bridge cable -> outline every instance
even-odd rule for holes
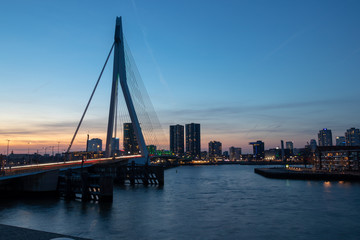
[[[108,61],[114,47],[115,43],[116,42],[114,42],[107,57],[104,65],[102,69],[98,79],[96,83],[92,93],[88,102],[82,116],[78,125],[71,141],[68,148],[66,153],[68,154],[76,137],[78,131],[82,123],[84,117],[86,113],[92,99],[103,73]]]

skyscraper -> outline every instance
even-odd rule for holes
[[[337,136],[336,139],[336,146],[346,146],[346,138],[343,136]]]
[[[264,142],[263,142],[260,140],[256,141],[258,142],[251,142],[248,144],[253,145],[253,154],[256,159],[263,159],[265,154],[265,151]]]
[[[293,149],[294,151],[293,142],[291,141],[287,141],[286,144],[286,149],[289,149],[290,155],[293,155],[294,153]]]
[[[208,145],[209,145],[209,156],[210,158],[214,158],[222,156],[222,146],[221,142],[215,141],[210,141]]]
[[[319,146],[330,146],[334,145],[332,143],[332,133],[330,129],[324,128],[324,129],[319,131],[318,136],[318,142]]]
[[[94,138],[87,141],[87,148],[89,152],[97,152],[102,151],[102,140],[98,138]]]
[[[187,154],[191,155],[192,157],[196,157],[200,158],[200,148],[201,144],[200,139],[201,141],[200,134],[200,124],[192,123],[190,124],[186,124],[185,129],[186,127],[186,150]]]
[[[170,151],[175,154],[178,155],[182,155],[184,152],[184,126],[182,125],[176,124],[178,125],[171,125],[170,128]]]
[[[137,139],[134,132],[132,123],[124,123],[123,126],[124,126],[123,131],[124,136],[123,140],[124,150],[127,154],[138,154],[139,152],[139,147]]]
[[[360,146],[360,133],[359,129],[353,128],[349,128],[345,133],[346,142],[346,146]]]

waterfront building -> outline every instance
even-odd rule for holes
[[[123,126],[123,132],[124,136],[123,139],[124,150],[126,154],[138,154],[139,152],[139,147],[137,139],[134,132],[133,125],[132,123],[124,123]]]
[[[225,158],[229,158],[229,152],[228,151],[224,151],[223,154],[223,155]]]
[[[112,138],[111,143],[111,151],[114,152],[119,151],[119,138]]]
[[[98,152],[102,151],[102,140],[98,138],[94,138],[87,141],[87,148],[89,152]]]
[[[176,124],[178,125],[171,125],[170,128],[170,151],[176,155],[180,155],[180,156],[184,154],[184,126],[182,125]]]
[[[153,145],[148,145],[147,148],[149,154],[152,155],[157,155],[157,146]]]
[[[192,157],[199,158],[201,153],[200,150],[201,143],[200,132],[200,124],[192,123],[185,125],[186,131],[186,152],[188,155]]]
[[[338,172],[341,171],[360,171],[360,146],[324,146],[322,147],[318,147],[316,153],[316,158],[315,162],[314,167],[319,170],[334,171]]]
[[[310,142],[310,144],[309,145],[312,152],[316,152],[315,151],[317,147],[317,144],[315,139],[311,139]]]
[[[346,146],[360,146],[360,133],[359,129],[353,128],[349,128],[345,133],[346,142]]]
[[[256,141],[258,142],[250,142],[249,145],[253,145],[253,152],[254,158],[259,159],[263,159],[265,155],[264,154],[265,147],[264,146],[264,142],[263,142],[260,140]]]
[[[287,141],[286,144],[286,149],[288,149],[290,153],[290,155],[294,155],[294,146],[292,141]]]
[[[337,136],[336,139],[336,146],[346,146],[346,138],[343,136]]]
[[[242,154],[241,150],[243,149],[236,147],[233,146],[229,148],[229,160],[233,161],[240,160],[241,158],[241,152]]]
[[[209,158],[214,158],[221,157],[222,155],[222,146],[221,142],[215,141],[210,141],[208,145],[209,149],[208,148],[209,152]]]
[[[319,146],[331,146],[333,145],[332,140],[332,133],[330,129],[325,128],[321,130],[320,130],[318,134],[318,142]]]

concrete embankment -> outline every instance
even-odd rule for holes
[[[3,240],[48,240],[55,239],[82,240],[91,240],[89,239],[83,238],[64,235],[60,234],[41,231],[12,226],[0,224],[0,239]]]
[[[349,173],[351,172],[344,173],[324,172],[308,170],[300,170],[302,169],[293,170],[285,168],[254,168],[254,172],[268,178],[287,179],[308,180],[312,180],[335,181],[360,181],[360,173]]]

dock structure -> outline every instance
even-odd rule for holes
[[[303,169],[299,168],[295,169],[281,168],[254,168],[254,172],[258,174],[268,178],[283,179],[307,180],[333,181],[360,181],[360,173],[356,172],[334,172],[318,171],[310,169]]]

